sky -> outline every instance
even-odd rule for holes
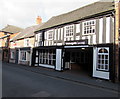
[[[45,22],[51,18],[52,16],[56,16],[61,14],[66,13],[81,7],[94,2],[98,1],[100,0],[0,0],[0,29],[4,28],[7,24],[12,25],[19,26],[17,27],[25,28],[34,25],[36,25],[36,20],[37,16],[41,16],[43,22]]]

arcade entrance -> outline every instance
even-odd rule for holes
[[[79,72],[84,73],[88,75],[92,76],[93,68],[93,48],[76,48],[78,49],[74,48],[76,49],[70,48],[72,49],[65,49],[65,57],[64,61],[65,65],[64,63],[64,69],[70,69],[68,70]]]

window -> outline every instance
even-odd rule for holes
[[[54,50],[40,50],[39,55],[39,63],[42,64],[54,65],[55,67],[56,59],[56,51]]]
[[[14,59],[15,54],[12,50],[11,53],[11,59]]]
[[[26,57],[27,53],[26,51],[21,51],[21,60],[28,60],[26,59],[27,55]]]
[[[95,23],[96,25],[95,20],[89,20],[91,21],[87,21],[83,22],[83,33],[84,35],[88,34],[92,34],[95,33]]]
[[[39,40],[42,41],[42,33],[39,33]]]
[[[53,38],[53,30],[49,30],[51,31],[48,31],[48,40],[52,40]]]
[[[66,37],[70,37],[73,36],[74,32],[74,25],[68,25],[70,26],[66,26]]]
[[[27,46],[29,46],[29,39],[24,39],[24,44],[25,48]]]
[[[35,39],[37,42],[38,38],[38,34],[35,35]]]
[[[97,70],[109,71],[109,48],[98,48],[98,61]]]

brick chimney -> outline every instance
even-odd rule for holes
[[[42,19],[39,15],[36,19],[36,24],[38,24],[42,23]]]

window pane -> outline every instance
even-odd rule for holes
[[[108,60],[105,60],[105,64],[108,64]]]
[[[105,59],[108,59],[108,55],[105,55]]]

